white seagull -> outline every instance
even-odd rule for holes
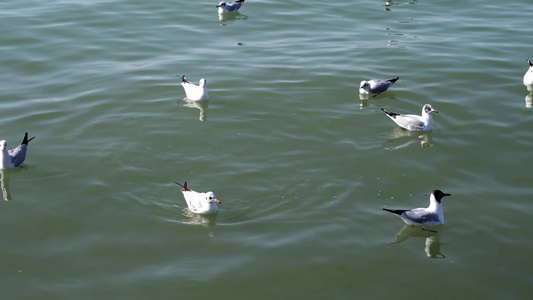
[[[439,113],[429,104],[425,104],[422,109],[422,114],[421,116],[409,114],[402,114],[390,112],[381,107],[381,110],[386,113],[389,118],[402,128],[406,129],[410,131],[428,131],[432,129],[433,124],[433,120],[432,113]]]
[[[185,75],[181,77],[182,81],[181,85],[182,85],[185,91],[187,98],[192,101],[197,101],[208,100],[209,98],[208,92],[206,86],[206,81],[204,78],[200,79],[199,83],[199,87],[186,79]]]
[[[182,187],[182,192],[187,204],[190,211],[197,214],[213,214],[218,211],[218,207],[216,203],[221,204],[221,201],[218,200],[213,192],[201,193],[194,191],[188,188],[187,181],[182,186],[179,182],[174,182]]]
[[[0,169],[10,169],[15,168],[19,166],[24,162],[26,155],[28,143],[36,137],[28,138],[28,133],[26,132],[23,139],[22,143],[17,147],[8,151],[7,147],[7,143],[4,139],[0,141],[1,153]]]
[[[359,92],[361,94],[379,94],[386,91],[392,85],[400,78],[398,77],[395,78],[387,80],[380,80],[372,79],[368,81],[363,80],[362,82],[361,80]]]
[[[451,196],[451,194],[444,193],[439,190],[434,190],[430,197],[430,205],[426,208],[416,208],[408,210],[395,210],[383,208],[383,210],[390,212],[400,217],[406,224],[414,226],[435,226],[439,225],[444,224],[444,219],[442,206],[441,199],[446,196]]]
[[[226,13],[230,13],[237,12],[238,10],[242,5],[245,1],[246,0],[239,0],[234,2],[228,3],[224,1],[222,1],[216,6],[218,9],[218,13],[221,14]]]
[[[523,78],[523,81],[524,85],[533,85],[533,62],[530,61],[532,60],[526,59],[529,65],[529,69],[528,70],[525,74]]]

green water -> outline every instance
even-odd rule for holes
[[[246,1],[238,15],[220,20],[213,1],[24,1],[0,2],[0,136],[12,148],[19,144],[26,130],[33,137],[23,169],[1,171],[4,201],[0,204],[0,293],[2,299],[319,299],[529,299],[533,268],[527,259],[533,248],[531,162],[533,131],[532,97],[522,83],[528,59],[533,59],[531,29],[533,6],[529,1],[501,2],[492,0],[450,3],[430,1],[392,2],[369,0],[360,2]],[[380,209],[425,207],[434,188],[453,194],[443,200],[446,222],[436,233],[404,227],[402,220]],[[418,113],[427,102],[440,112],[434,116],[434,129],[427,133],[404,133],[380,111],[381,106],[399,113]],[[187,181],[195,191],[214,191],[223,204],[216,216],[203,217],[190,214],[175,181]],[[206,77],[211,100],[200,107],[188,107],[177,76],[185,74],[193,82]],[[362,79],[401,77],[387,93],[361,101],[357,87]]]

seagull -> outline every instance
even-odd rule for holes
[[[17,147],[8,151],[7,147],[7,143],[4,139],[0,141],[1,153],[0,169],[10,169],[18,167],[24,162],[26,155],[28,143],[36,137],[28,138],[28,133],[26,132],[23,139],[22,143]]]
[[[213,192],[201,193],[194,191],[188,188],[187,181],[182,186],[179,182],[174,182],[182,187],[182,192],[187,204],[190,211],[197,214],[213,214],[218,211],[218,207],[216,203],[221,204],[221,201],[218,200]]]
[[[398,77],[395,78],[386,80],[378,80],[374,79],[367,81],[363,80],[360,84],[360,88],[359,90],[360,94],[379,94],[386,91],[392,85],[400,78]]]
[[[208,100],[209,98],[208,92],[206,86],[206,81],[204,78],[200,79],[199,83],[199,87],[186,79],[185,75],[181,77],[182,81],[181,85],[182,85],[185,91],[187,98],[192,101],[197,101]]]
[[[526,63],[527,61],[529,65],[529,68],[527,72],[525,74],[523,78],[523,81],[524,85],[533,85],[533,62],[530,61],[532,60],[526,59]]]
[[[431,130],[433,123],[432,112],[439,113],[429,104],[425,104],[422,109],[422,114],[421,116],[409,114],[402,114],[390,112],[381,107],[381,110],[391,119],[402,128],[411,131],[427,131]]]
[[[399,216],[406,224],[414,226],[435,226],[439,225],[444,224],[444,219],[441,201],[442,198],[446,196],[451,196],[451,194],[444,193],[439,190],[435,190],[431,193],[430,200],[430,205],[426,208],[416,208],[409,210],[394,210],[383,208],[383,210],[390,212]]]
[[[242,5],[245,1],[246,0],[237,0],[237,1],[229,3],[228,3],[224,1],[220,2],[216,7],[218,8],[218,12],[219,14],[226,13],[230,13],[237,12],[238,10]]]

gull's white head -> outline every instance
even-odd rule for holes
[[[367,84],[368,86],[368,81],[363,80],[362,82],[361,80],[360,87],[360,88],[364,88]]]
[[[434,113],[438,113],[438,111],[434,109],[433,108],[430,104],[425,104],[423,107],[423,113],[430,114],[434,112]]]
[[[200,87],[205,88],[206,86],[206,81],[203,77],[201,80],[200,78],[199,85]]]
[[[6,151],[7,147],[7,142],[5,140],[1,140],[0,143],[1,151],[3,151],[1,152]]]
[[[206,193],[206,200],[211,203],[217,202],[215,203],[221,204],[221,201],[218,200],[213,192],[210,191]]]
[[[226,6],[226,2],[225,1],[221,1],[216,7],[225,7]]]

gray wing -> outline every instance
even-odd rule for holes
[[[235,2],[227,4],[226,6],[229,12],[234,12],[238,10],[242,5],[244,1],[242,2]]]
[[[385,80],[373,80],[375,81],[371,82],[371,91],[374,93],[381,93],[385,91],[393,84],[391,81]]]
[[[411,209],[413,210],[406,211],[404,214],[410,219],[418,223],[435,222],[439,223],[439,218],[437,214],[435,213],[427,213],[425,210],[421,209]]]
[[[403,128],[410,129],[408,130],[418,129],[421,125],[423,129],[424,124],[421,120],[420,116],[408,114],[408,115],[401,114],[397,114],[392,116],[388,116],[395,121],[397,125],[398,125]]]
[[[10,150],[8,150],[8,152],[11,158],[11,160],[14,166],[17,167],[21,165],[24,162],[27,150],[27,144],[22,144],[15,148]]]

